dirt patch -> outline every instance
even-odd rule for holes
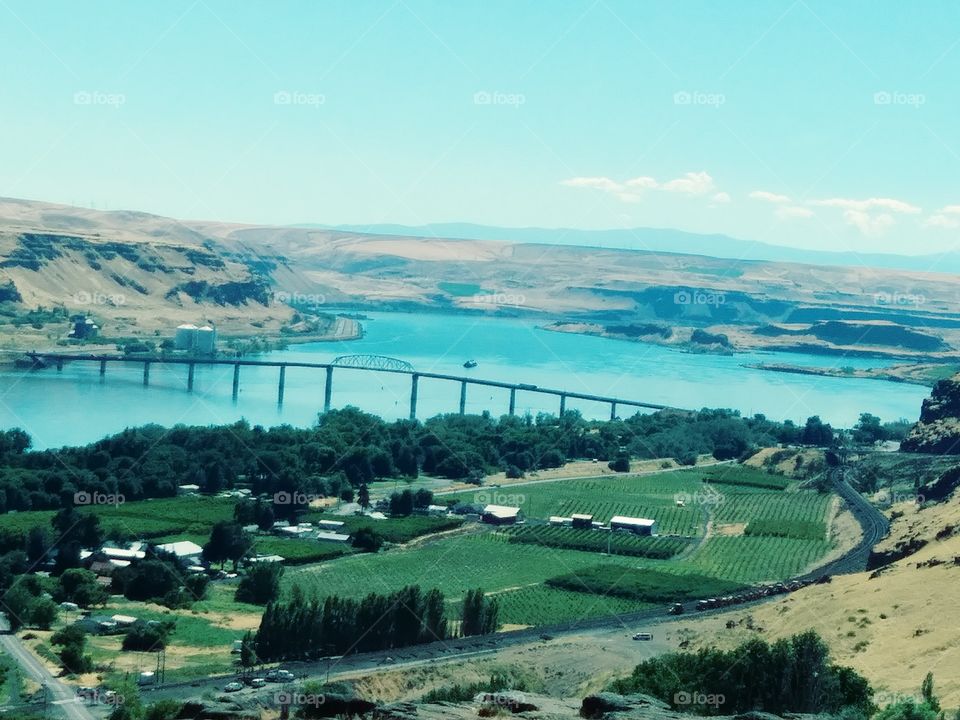
[[[729,537],[739,537],[744,535],[747,524],[745,523],[731,523],[727,524],[718,524],[712,525],[712,536]]]

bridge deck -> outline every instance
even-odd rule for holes
[[[130,356],[62,353],[39,353],[29,352],[28,357],[54,363],[69,361],[92,362],[123,362],[145,364],[214,365],[319,369],[338,368],[348,370],[401,374],[424,378],[441,380],[534,393],[633,407],[657,410],[676,409],[666,405],[614,397],[544,387],[521,383],[514,383],[438,373],[396,368],[369,368],[328,363],[314,363],[298,361],[279,361],[215,358],[198,358],[155,356]]]

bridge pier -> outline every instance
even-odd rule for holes
[[[409,416],[411,420],[416,419],[417,400],[418,392],[419,375],[415,373],[412,376],[410,404],[410,412]]]
[[[233,372],[232,393],[232,398],[235,403],[238,398],[239,389],[240,369],[240,364],[234,364]]]
[[[329,412],[331,408],[332,389],[333,377],[333,367],[329,365],[326,369],[326,374],[324,392],[324,412]]]
[[[566,404],[567,396],[564,394],[560,394],[560,408],[559,412],[561,417],[562,417],[566,410]]]
[[[151,363],[149,361],[145,361],[143,369],[143,386],[149,386],[150,368]]]
[[[283,401],[285,383],[286,365],[281,365],[280,370],[278,388],[278,405],[282,405]]]
[[[459,407],[459,414],[464,416],[465,412],[466,404],[467,384],[466,379],[461,382],[460,396]]]
[[[617,404],[616,402],[611,402],[610,421],[616,420]]]
[[[188,366],[188,373],[187,388],[189,392],[192,392],[194,387],[195,371],[195,363],[190,363]]]
[[[107,361],[106,360],[102,360],[100,361],[99,372],[100,376],[105,376],[106,371]]]
[[[56,366],[57,367],[57,371],[60,372],[63,370],[64,364],[63,360],[58,358]]]
[[[510,388],[509,407],[509,415],[512,416],[515,414],[516,400],[516,387]]]

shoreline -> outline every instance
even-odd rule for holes
[[[741,367],[750,369],[793,374],[838,378],[869,379],[933,387],[937,380],[949,377],[960,370],[960,366],[947,363],[915,364],[894,365],[887,368],[865,368],[861,369],[851,368],[815,367],[794,365],[786,363],[761,363],[742,363]]]

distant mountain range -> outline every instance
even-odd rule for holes
[[[478,240],[495,240],[525,243],[600,247],[644,251],[704,255],[727,259],[783,262],[837,266],[869,267],[951,273],[960,272],[960,253],[948,253],[940,255],[910,255],[821,251],[803,249],[735,238],[720,234],[696,234],[673,229],[647,228],[592,230],[560,228],[555,229],[531,227],[513,228],[464,223],[439,223],[417,226],[395,224],[359,225],[302,225],[298,227],[320,227],[352,232],[413,237]]]

